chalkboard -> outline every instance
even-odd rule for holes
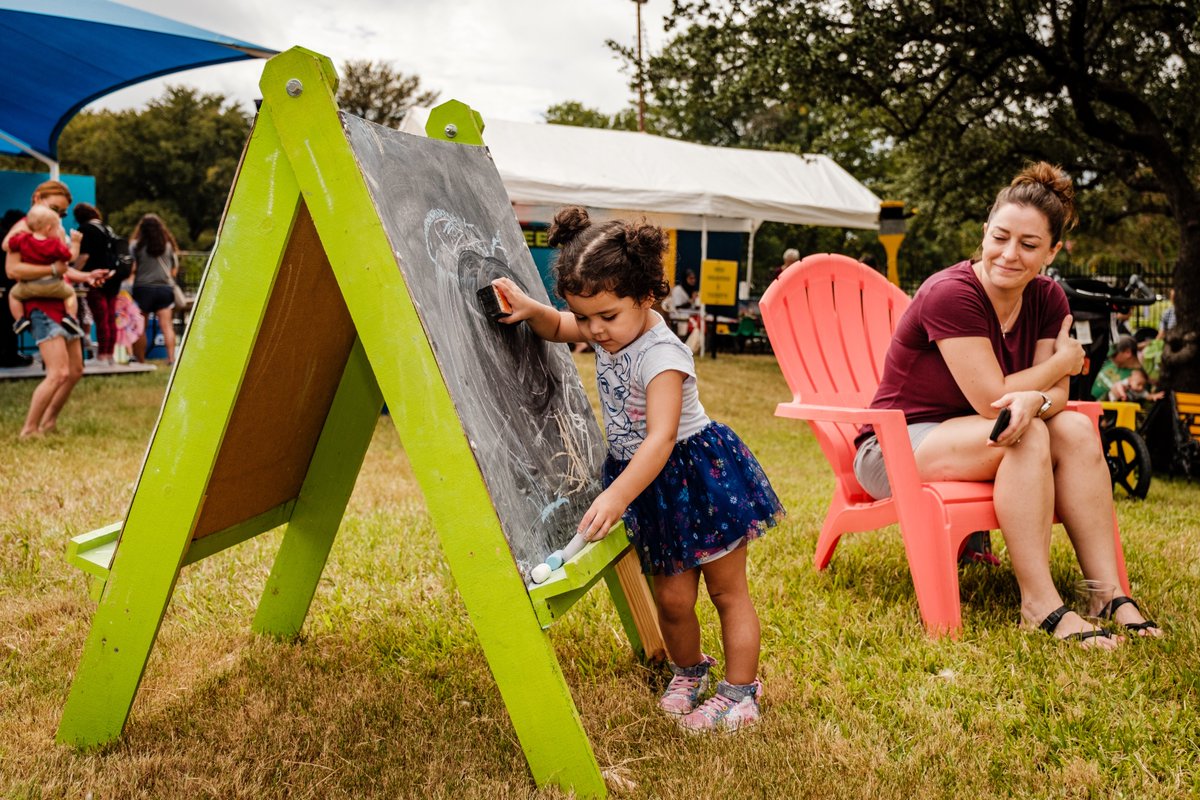
[[[534,336],[524,324],[512,326],[491,322],[478,306],[476,291],[498,277],[508,276],[534,298],[549,301],[497,171],[486,149],[408,135],[343,113],[342,124],[387,235],[478,464],[514,559],[524,577],[552,551],[565,545],[600,488],[597,478],[604,452],[603,439],[566,345],[547,343]]]

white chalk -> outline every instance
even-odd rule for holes
[[[552,570],[548,564],[543,563],[534,567],[530,574],[531,580],[536,584],[540,584],[544,582],[550,577]]]
[[[577,533],[562,551],[562,557],[564,562],[569,560],[573,557],[589,543],[582,533]]]

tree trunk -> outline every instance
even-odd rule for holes
[[[1181,214],[1179,258],[1174,271],[1176,326],[1166,335],[1162,362],[1164,383],[1174,389],[1189,392],[1200,392],[1200,218],[1190,215],[1185,219]]]

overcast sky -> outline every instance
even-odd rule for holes
[[[605,45],[607,39],[636,46],[636,6],[633,0],[289,0],[121,0],[125,4],[278,51],[297,45],[328,55],[339,69],[346,59],[388,60],[404,73],[420,75],[423,88],[440,91],[442,101],[454,98],[467,103],[487,117],[538,123],[548,105],[572,99],[611,114],[630,104],[629,76],[621,71],[621,63]],[[100,99],[90,108],[134,108],[161,94],[167,84],[182,84],[221,94],[248,105],[257,97],[262,61],[253,60],[186,71],[133,86]],[[667,39],[662,20],[670,10],[671,0],[650,0],[642,7],[643,47],[657,53]]]

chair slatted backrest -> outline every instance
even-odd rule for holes
[[[873,269],[844,255],[821,254],[808,257],[786,269],[770,286],[760,302],[760,309],[774,353],[797,403],[865,409],[874,397],[882,372],[887,350],[900,318],[910,303],[910,298]],[[849,424],[813,422],[824,452],[840,476],[849,471],[854,453],[853,441],[858,432],[857,426]],[[856,496],[861,491],[855,482],[847,486]]]

